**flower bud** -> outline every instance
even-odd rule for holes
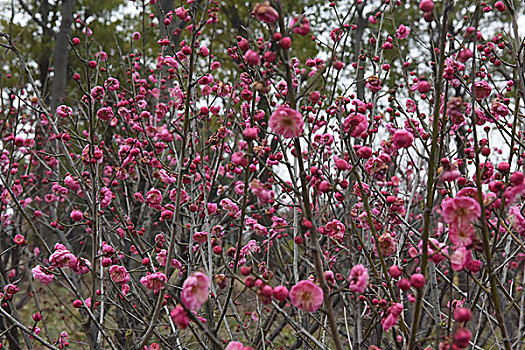
[[[410,287],[410,282],[406,279],[402,278],[404,279],[400,279],[398,283],[398,288],[402,290],[403,291],[407,291]]]
[[[402,272],[402,270],[396,265],[392,265],[389,269],[389,273],[393,278],[397,278],[401,276]]]
[[[457,308],[454,312],[454,317],[457,323],[458,322],[469,322],[472,317],[472,313],[470,309],[466,308]]]
[[[393,135],[392,138],[394,145],[398,148],[407,148],[411,146],[413,142],[414,138],[412,134],[406,130],[400,129],[401,130],[396,130]]]
[[[421,11],[426,13],[431,12],[432,12],[434,8],[434,4],[432,0],[422,0],[419,6]]]
[[[518,172],[513,173],[510,178],[511,183],[516,186],[522,184],[524,180],[524,176],[522,172],[516,171]]]
[[[467,348],[469,345],[470,340],[472,335],[469,329],[467,328],[461,328],[456,331],[456,332],[454,336],[454,345],[455,345],[460,348]]]
[[[411,275],[410,282],[411,286],[418,289],[422,288],[425,284],[426,281],[424,275],[418,273]]]
[[[276,300],[281,301],[285,301],[288,296],[289,292],[287,288],[284,286],[281,285],[276,287],[273,290],[273,296]]]

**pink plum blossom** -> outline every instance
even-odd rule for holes
[[[386,316],[381,319],[381,324],[383,328],[384,331],[387,332],[398,322],[399,317],[403,310],[403,305],[399,303],[395,303],[395,304],[388,308],[386,312]]]
[[[425,79],[419,79],[411,88],[411,90],[414,91],[416,90],[422,94],[426,94],[427,93],[431,90],[431,86],[429,82]]]
[[[383,255],[388,256],[389,256],[395,253],[397,248],[397,245],[395,240],[391,233],[387,232],[386,232],[379,236],[378,240],[379,246]],[[374,251],[376,251],[376,247],[374,244]]]
[[[73,111],[71,107],[64,105],[62,105],[57,108],[56,113],[59,117],[63,118],[67,118],[72,117]]]
[[[178,305],[170,312],[170,316],[172,320],[177,327],[181,329],[186,329],[189,325],[190,320],[186,313],[186,312],[182,306]]]
[[[382,83],[380,79],[376,76],[373,76],[366,80],[366,87],[369,89],[374,93],[375,93],[379,92],[382,88],[381,83]]]
[[[521,213],[519,206],[514,205],[516,206],[511,206],[509,209],[509,218],[511,223],[513,227],[518,233],[521,236],[525,236],[525,219]]]
[[[442,208],[442,214],[444,219],[446,223],[457,226],[465,225],[471,223],[472,221],[480,216],[481,212],[480,206],[478,202],[472,198],[468,197],[461,196],[449,199],[443,201],[441,206]]]
[[[358,293],[362,293],[366,290],[368,283],[369,276],[368,275],[368,270],[361,264],[354,266],[351,270],[349,278],[349,289],[354,292]]]
[[[130,278],[129,274],[124,266],[114,265],[113,265],[109,268],[109,272],[111,280],[118,284],[124,284],[128,282],[129,282]]]
[[[244,346],[242,342],[236,341],[230,341],[225,349],[226,350],[243,350],[244,348]]]
[[[111,107],[103,107],[99,109],[96,114],[98,118],[104,121],[107,121],[111,119],[114,115],[113,111]]]
[[[451,266],[454,271],[460,271],[467,267],[468,264],[471,260],[472,256],[470,251],[463,247],[461,247],[454,251],[454,252],[450,257]]]
[[[161,192],[158,189],[154,188],[150,190],[149,190],[146,195],[146,203],[151,207],[155,207],[159,205],[162,201],[162,196]]]
[[[474,95],[476,99],[484,99],[490,96],[490,94],[492,89],[486,81],[479,81],[481,82],[476,82],[473,87],[472,92]]]
[[[291,302],[294,306],[306,312],[316,312],[323,303],[323,298],[324,294],[322,289],[318,286],[312,282],[308,280],[302,280],[292,287],[289,294]]]
[[[413,113],[417,110],[417,106],[415,102],[411,99],[407,99],[406,102],[406,108],[407,112],[412,113]]]
[[[162,288],[163,289],[167,281],[167,277],[164,273],[158,272],[155,273],[146,275],[140,279],[141,284],[145,286],[147,288],[155,292],[159,292]]]
[[[398,28],[396,32],[396,38],[400,40],[407,38],[410,32],[410,29],[404,25],[402,23]]]
[[[257,179],[254,179],[250,182],[249,187],[252,192],[258,199],[259,203],[263,204],[268,202],[272,199],[274,195],[273,191],[271,191],[265,188],[261,182],[261,181]]]
[[[472,242],[472,240],[475,235],[475,229],[473,225],[469,224],[465,225],[458,226],[454,225],[450,227],[449,237],[453,244],[459,247],[464,247],[469,246]]]
[[[204,273],[200,272],[196,272],[185,280],[182,287],[181,296],[181,301],[188,309],[197,311],[201,306],[208,298],[210,282],[208,278]]]
[[[343,238],[346,230],[345,225],[338,220],[333,220],[329,222],[323,227],[319,227],[319,231],[320,233],[328,236],[329,237],[339,241],[342,241]]]
[[[352,113],[344,119],[343,128],[346,133],[350,133],[350,136],[355,137],[360,137],[366,130],[368,126],[368,122],[366,118],[363,114],[359,113]]]
[[[47,270],[42,267],[43,266],[38,265],[32,269],[32,273],[34,278],[45,284],[48,284],[52,282],[54,278],[54,275]]]
[[[306,36],[310,31],[310,23],[307,17],[305,16],[298,16],[300,17],[295,17],[290,20],[289,28],[293,28],[294,33],[299,35]],[[298,24],[296,23],[300,20],[301,22]]]
[[[74,254],[73,254],[66,249],[64,248],[65,249],[60,249],[55,251],[49,258],[49,262],[55,267],[60,268],[67,267],[74,268],[77,262],[77,259]]]
[[[238,206],[232,201],[230,199],[226,198],[220,201],[220,204],[223,209],[228,211],[233,214],[237,213],[239,210]]]
[[[286,138],[296,138],[300,136],[303,132],[304,121],[300,113],[292,108],[282,106],[278,107],[270,117],[269,124],[273,132]]]
[[[254,350],[250,347],[246,346],[244,346],[244,344],[238,341],[233,341],[229,342],[225,349],[226,350]]]
[[[70,217],[75,221],[81,221],[83,218],[83,213],[81,211],[77,210],[74,210],[70,213]]]
[[[91,270],[91,264],[89,260],[85,258],[81,257],[78,257],[76,265],[71,269],[78,275],[83,275],[89,273]]]

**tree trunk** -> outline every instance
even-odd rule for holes
[[[42,26],[43,33],[42,34],[42,39],[41,43],[42,47],[42,51],[38,62],[40,75],[41,89],[41,94],[45,99],[48,92],[48,76],[49,72],[50,60],[49,54],[52,48],[53,38],[49,30],[44,29],[49,27],[48,17],[49,15],[49,4],[47,0],[43,0],[40,6],[40,11]]]
[[[365,3],[357,6],[357,11],[358,15],[357,20],[357,28],[355,33],[353,37],[353,41],[354,57],[353,59],[359,67],[361,64],[359,58],[363,46],[362,39],[365,29],[367,28],[368,22],[363,13]],[[358,68],[357,83],[357,98],[364,101],[365,89],[364,74],[364,70]]]
[[[68,79],[68,68],[69,46],[69,37],[71,33],[73,21],[73,16],[74,0],[63,0],[62,4],[60,29],[57,35],[53,56],[54,76],[51,89],[50,104],[51,112],[55,113],[56,109],[63,99],[65,95]]]
[[[159,26],[160,30],[161,37],[168,37],[168,39],[172,40],[174,35],[175,25],[177,21],[173,18],[170,24],[166,27],[163,23],[164,22],[166,14],[175,10],[175,5],[173,0],[160,0],[158,3],[159,7],[159,11],[157,12],[157,16],[158,20],[161,25]],[[172,42],[172,44],[176,45],[179,43]]]

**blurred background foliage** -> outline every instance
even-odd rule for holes
[[[320,57],[326,60],[332,44],[329,38],[330,31],[345,24],[358,25],[352,40],[336,54],[347,66],[357,60],[359,54],[365,54],[369,60],[377,53],[375,45],[370,39],[384,40],[387,35],[394,37],[398,24],[405,24],[411,28],[410,44],[405,40],[399,48],[402,56],[410,57],[411,67],[422,69],[418,74],[431,74],[429,62],[419,62],[421,50],[427,51],[434,49],[422,43],[428,41],[428,36],[437,36],[436,22],[431,26],[423,26],[417,0],[403,0],[403,11],[389,12],[388,1],[364,1],[356,7],[353,0],[338,0],[332,10],[329,2],[321,2],[313,0],[283,0],[283,6],[289,17],[304,14],[309,18],[313,35],[322,41],[325,47],[317,47],[311,36],[293,36],[292,56],[296,56],[303,62],[308,58]],[[149,1],[100,0],[68,0],[73,2],[73,26],[70,38],[79,37],[82,43],[75,48],[85,58],[88,49],[92,54],[104,50],[108,55],[108,60],[103,64],[113,76],[123,78],[129,66],[122,63],[131,52],[151,58],[160,54],[161,48],[157,41],[160,36],[165,33],[163,21],[165,17],[163,9],[174,9],[180,6],[188,6],[185,0],[159,0],[155,6],[151,6]],[[48,100],[51,89],[55,41],[60,29],[62,0],[13,0],[0,2],[0,21],[3,31],[12,37],[21,53],[26,57],[33,74],[37,81],[42,95]],[[222,69],[216,73],[216,79],[223,79],[232,73],[233,63],[227,55],[227,48],[235,45],[237,36],[257,39],[264,27],[250,15],[255,2],[238,0],[219,0],[219,21],[215,26],[206,28],[202,36],[207,45],[213,45],[214,58],[222,64]],[[475,16],[473,10],[477,1],[465,0],[451,9],[450,33],[460,36],[469,25],[477,24],[487,32],[502,32],[509,28],[508,12],[500,15],[501,21],[494,21],[494,16]],[[2,50],[2,74],[0,84],[5,87],[22,86],[26,82],[21,73],[21,68],[9,50]],[[68,61],[68,96],[78,95],[70,92],[78,87],[70,83],[74,72],[82,74],[85,70],[83,62],[73,52]],[[386,63],[391,61],[392,71],[388,78],[390,82],[398,81],[402,72],[402,62],[396,62],[394,58],[399,56],[395,50],[385,50]],[[368,18],[384,12],[384,18],[372,25]],[[133,42],[132,33],[137,31],[141,33],[142,40]],[[436,1],[436,13],[440,13],[442,4]],[[93,32],[94,36],[86,36],[86,27]],[[382,26],[381,38],[377,37],[379,26]],[[177,43],[172,40],[174,53],[177,49]],[[188,34],[184,31],[179,41]],[[11,74],[12,78],[6,79],[7,73]]]

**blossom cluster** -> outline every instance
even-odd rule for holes
[[[257,1],[247,10],[248,20],[237,28],[238,36],[224,40],[224,23],[240,22],[236,6],[213,0],[188,0],[166,10],[164,2],[152,0],[137,7],[143,22],[127,34],[126,54],[112,47],[92,53],[97,34],[78,14],[74,24],[83,31],[69,41],[74,70],[66,99],[50,103],[34,85],[8,91],[1,111],[0,202],[1,315],[8,317],[0,330],[0,344],[14,344],[18,327],[26,336],[22,340],[62,348],[87,342],[92,348],[125,348],[136,343],[136,349],[204,346],[234,350],[314,346],[343,350],[345,340],[353,348],[420,348],[459,349],[497,343],[508,349],[523,340],[519,327],[508,320],[524,318],[518,303],[523,293],[521,266],[525,263],[523,199],[525,195],[522,106],[525,85],[517,78],[524,68],[517,49],[517,33],[499,33],[475,24],[450,1],[379,1],[318,4],[322,14],[288,8],[282,1]],[[493,7],[485,3],[467,5],[485,22],[494,17],[516,20],[515,11],[499,0]],[[56,335],[43,326],[53,316],[65,321]],[[160,26],[162,36],[147,42]],[[57,305],[73,306],[66,315]],[[298,334],[292,339],[286,334],[292,329]]]

